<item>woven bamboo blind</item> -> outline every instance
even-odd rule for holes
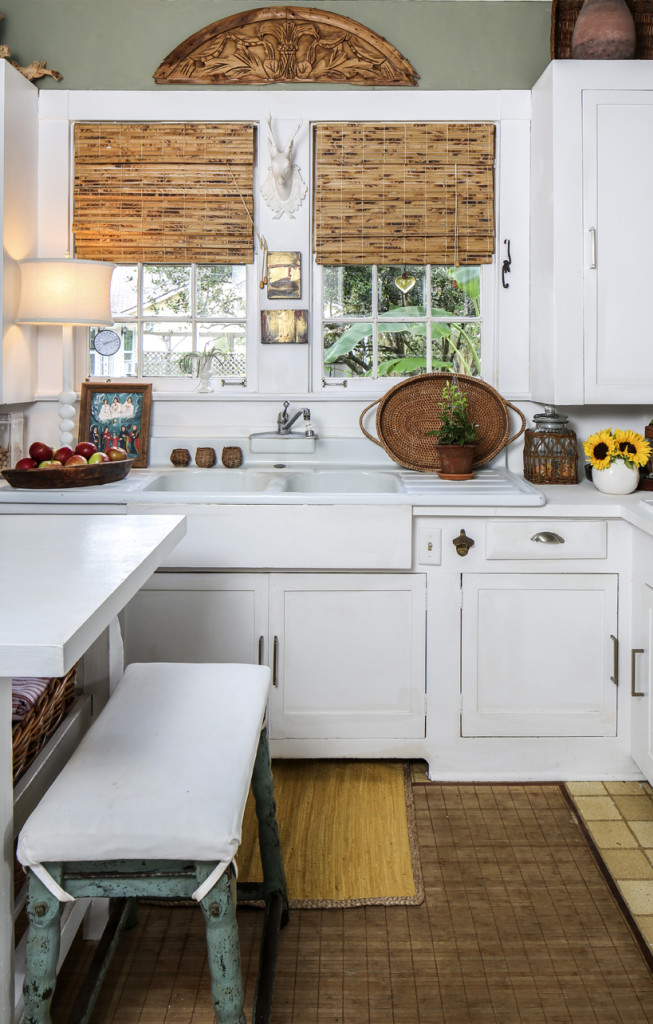
[[[252,263],[254,258],[253,235],[253,206],[254,126],[246,124],[182,123],[77,123],[74,129],[74,158],[75,164],[73,229],[77,257],[127,263],[141,261],[151,263]]]
[[[491,262],[494,247],[494,125],[490,123],[360,123],[318,124],[315,130],[315,178],[314,249],[319,264],[474,264]]]

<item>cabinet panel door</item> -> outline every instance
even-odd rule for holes
[[[621,93],[588,91],[583,94],[583,151],[585,254],[584,287],[585,325],[585,400],[591,402],[648,402],[653,388],[652,323],[647,306],[650,293],[650,241],[653,236],[653,204],[650,199],[653,161],[653,92],[625,92]]]
[[[270,579],[270,636],[277,644],[276,674],[270,702],[270,728],[272,738],[419,738],[425,735],[425,639],[426,597],[425,576],[421,574],[280,574]]]
[[[267,637],[267,576],[258,574],[216,573],[157,573],[126,607],[124,619],[125,664],[137,661],[240,662],[257,663],[259,654],[259,637]],[[263,650],[263,661],[267,661],[267,652]]]
[[[633,638],[634,648],[638,653],[632,655],[631,672],[632,670],[631,687],[632,698],[631,709],[632,758],[650,782],[653,782],[653,702],[651,698],[653,682],[653,659],[652,655],[653,633],[653,588],[645,584],[641,584],[635,595],[633,611],[634,625]]]
[[[616,687],[612,680],[614,648],[611,636],[617,636],[617,576],[604,574],[464,574],[463,579],[462,658],[462,736],[611,736],[616,734]]]

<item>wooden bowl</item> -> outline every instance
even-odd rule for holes
[[[57,468],[17,470],[3,470],[2,475],[12,487],[26,489],[57,489],[100,485],[121,480],[127,476],[135,460],[133,458],[113,462],[99,463],[93,465],[72,467],[66,470],[65,466]]]

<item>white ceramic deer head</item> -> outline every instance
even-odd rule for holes
[[[268,146],[270,157],[270,167],[261,188],[263,197],[277,220],[285,211],[292,220],[294,211],[299,208],[308,188],[303,181],[298,167],[293,163],[294,149],[293,143],[301,122],[296,127],[285,147],[281,150],[275,141],[270,114],[267,121],[269,131]]]

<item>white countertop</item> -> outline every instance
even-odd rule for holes
[[[68,670],[144,583],[185,534],[186,524],[183,515],[150,516],[46,515],[5,515],[0,517],[0,556],[2,568],[3,610],[0,619],[0,676],[60,676]]]

